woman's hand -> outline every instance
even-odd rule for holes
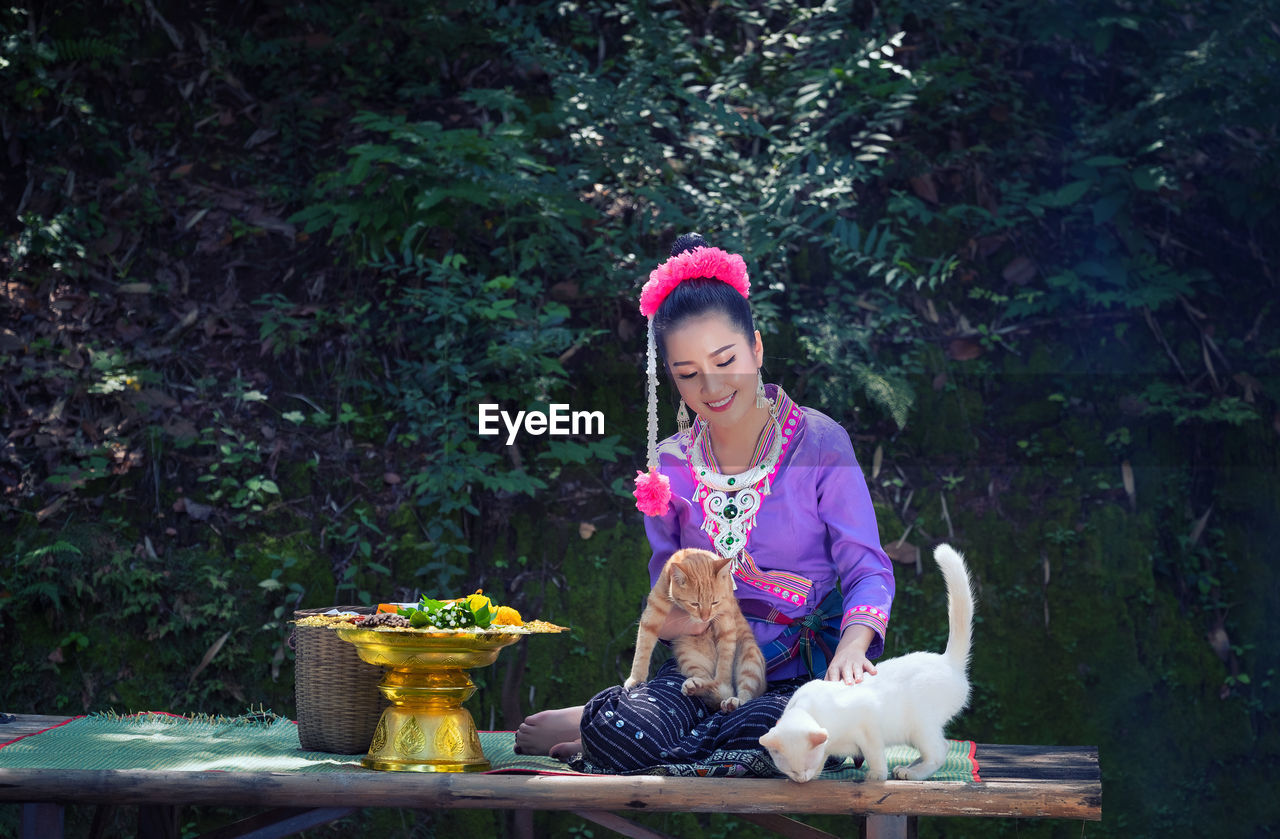
[[[670,641],[676,638],[688,635],[697,635],[705,632],[709,624],[705,622],[692,618],[683,609],[673,608],[668,614],[663,625],[658,632],[658,637],[665,641]]]
[[[866,626],[854,624],[846,629],[828,665],[824,678],[828,681],[842,681],[846,684],[860,683],[865,675],[875,675],[877,671],[865,654],[875,636],[874,631]]]

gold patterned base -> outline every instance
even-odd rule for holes
[[[378,688],[393,704],[383,711],[362,766],[372,769],[421,772],[477,772],[491,768],[483,753],[472,715],[461,705],[477,689],[465,670],[493,663],[500,649],[520,639],[518,635],[489,635],[480,637],[397,635],[357,629],[339,629],[339,636],[355,644],[362,660],[388,668]]]
[[[438,701],[417,703],[417,707],[393,706],[385,709],[375,730],[368,754],[361,763],[368,768],[397,771],[442,772],[486,771],[491,767],[483,753],[471,714],[462,707],[448,707],[446,703]],[[396,695],[403,701],[402,691],[396,690]]]

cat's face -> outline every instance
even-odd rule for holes
[[[813,779],[822,772],[827,756],[826,746],[829,734],[810,720],[808,725],[789,725],[782,721],[760,738],[760,742],[768,751],[777,769],[793,781],[804,783]]]
[[[730,574],[730,560],[721,558],[707,551],[695,549],[684,549],[672,557],[671,592],[672,600],[691,617],[707,623],[723,611],[734,599]]]

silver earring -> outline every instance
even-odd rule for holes
[[[769,407],[770,403],[766,394],[762,374],[758,367],[758,379],[757,384],[755,406],[758,408],[764,408]]]
[[[679,433],[685,433],[689,431],[690,427],[690,417],[685,402],[681,398],[679,409],[677,415],[677,425]]]

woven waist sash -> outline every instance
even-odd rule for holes
[[[840,625],[843,613],[842,597],[835,588],[814,609],[802,617],[792,618],[763,602],[755,600],[739,601],[742,612],[749,619],[783,626],[784,630],[778,638],[760,646],[769,671],[799,656],[804,663],[811,679],[819,678],[824,674],[840,638]]]

